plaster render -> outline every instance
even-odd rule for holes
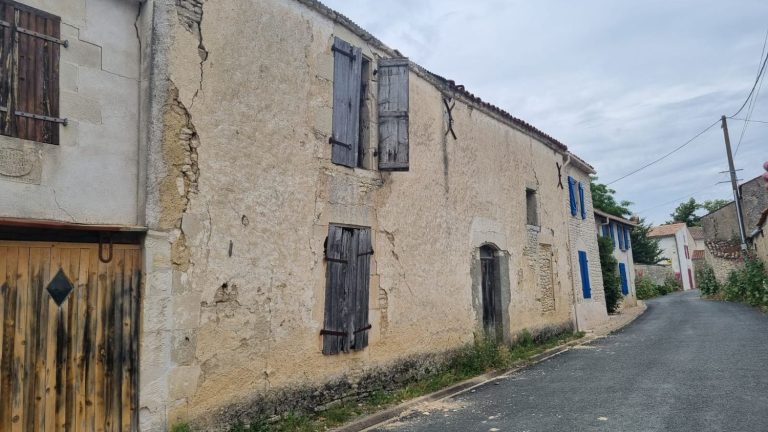
[[[4,205],[0,209],[0,216],[5,217],[60,220],[68,222],[133,225],[138,223],[138,195],[144,181],[139,175],[139,82],[140,64],[139,43],[134,25],[140,4],[121,0],[24,0],[24,4],[60,16],[62,38],[67,39],[70,47],[60,49],[60,116],[68,119],[68,125],[60,127],[60,145],[41,144],[8,137],[0,138],[0,149],[30,149],[37,154],[33,177],[21,180],[0,174],[0,196]]]
[[[154,313],[145,312],[144,345],[158,349],[141,367],[165,365],[165,375],[149,380],[141,401],[144,424],[153,426],[185,420],[212,430],[227,422],[261,413],[268,398],[282,398],[289,407],[291,397],[332,383],[355,382],[384,370],[423,369],[445,354],[473,340],[479,328],[477,294],[477,247],[489,242],[498,247],[503,258],[501,280],[510,288],[502,295],[505,338],[510,339],[526,328],[534,332],[572,327],[573,297],[565,208],[568,194],[558,187],[557,163],[563,163],[563,153],[456,96],[453,125],[459,139],[446,138],[446,113],[441,99],[447,90],[413,69],[410,78],[410,169],[406,172],[385,172],[332,165],[330,145],[333,79],[332,42],[335,35],[359,47],[371,60],[392,54],[298,1],[266,0],[244,6],[242,2],[182,0],[174,3],[155,1],[155,16],[152,108],[147,165],[147,224],[159,233],[145,251],[170,266],[155,277],[148,273],[146,289],[154,294]],[[374,252],[371,259],[369,318],[372,326],[366,350],[327,357],[321,354],[326,265],[322,248],[331,223],[370,227]],[[537,189],[540,227],[526,227],[526,188]],[[367,144],[367,166],[375,167],[376,132]],[[367,99],[376,128],[375,80]],[[544,296],[541,283],[552,285]]]

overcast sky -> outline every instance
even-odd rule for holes
[[[431,71],[465,85],[468,90],[557,138],[597,169],[601,182],[610,182],[682,144],[723,115],[731,115],[741,106],[754,82],[768,25],[768,0],[747,0],[730,2],[700,1],[656,1],[562,0],[552,1],[452,0],[324,0],[327,5],[343,13],[389,45]],[[727,180],[727,168],[722,131],[717,125],[683,149],[658,164],[614,184],[618,199],[633,201],[632,209],[656,224],[665,222],[677,204],[692,195],[699,201],[715,198],[732,198],[729,185],[715,183]],[[768,160],[768,124],[750,122],[735,159],[740,178],[747,180],[760,174],[762,161]],[[768,121],[768,83],[757,98],[752,119]],[[731,141],[736,148],[744,122],[729,121]]]

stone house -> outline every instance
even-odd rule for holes
[[[3,10],[3,59],[19,57],[2,76],[24,78],[35,74],[39,92],[1,84],[4,112],[0,142],[0,196],[7,205],[0,208],[0,265],[2,269],[0,392],[13,396],[0,400],[0,429],[39,429],[50,409],[66,406],[60,415],[79,429],[164,430],[185,420],[205,430],[221,429],[233,421],[295,408],[309,408],[407,379],[433,367],[447,354],[480,336],[510,342],[524,329],[542,335],[592,325],[603,319],[604,305],[588,178],[595,170],[552,137],[468,92],[465,88],[414,64],[342,15],[313,0],[264,0],[247,4],[233,0],[28,0],[23,4],[0,0]]]
[[[695,241],[690,231],[685,223],[674,223],[653,227],[649,233],[649,237],[656,238],[663,253],[674,271],[676,279],[681,280],[684,290],[690,290],[696,288],[693,260],[693,253]]]
[[[596,232],[605,237],[609,237],[613,240],[614,246],[613,254],[618,263],[619,276],[622,295],[624,296],[623,305],[628,306],[635,306],[637,303],[637,298],[635,284],[636,273],[632,250],[630,234],[632,229],[637,226],[637,223],[596,209],[594,211],[594,224],[596,228]]]

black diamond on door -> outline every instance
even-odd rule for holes
[[[60,306],[69,294],[74,288],[72,283],[64,273],[62,269],[59,270],[46,288],[49,293],[56,304]]]

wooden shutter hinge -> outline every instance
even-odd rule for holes
[[[36,114],[20,111],[16,111],[13,113],[17,116],[28,118],[32,118],[37,120],[41,120],[50,122],[63,124],[64,126],[68,126],[68,119],[64,118],[54,117]],[[7,111],[7,107],[1,107],[0,111]]]
[[[64,40],[60,39],[40,33],[21,27],[15,27],[15,30],[21,33],[59,44],[67,48],[69,44],[68,40]],[[0,26],[5,27],[13,28],[14,26],[10,23],[6,21],[0,20]]]
[[[353,53],[352,48],[350,51],[346,51],[334,45],[332,47],[332,51],[337,52],[348,57],[353,61],[355,61],[355,57]]]
[[[348,332],[337,331],[322,329],[321,328],[320,335],[340,336],[347,336]]]
[[[345,147],[349,149],[353,149],[351,145],[337,140],[332,137],[330,137],[329,140],[329,144],[335,145],[339,145]]]
[[[348,264],[348,262],[347,260],[334,258],[325,257],[326,262],[327,261],[340,263],[347,264]]]

